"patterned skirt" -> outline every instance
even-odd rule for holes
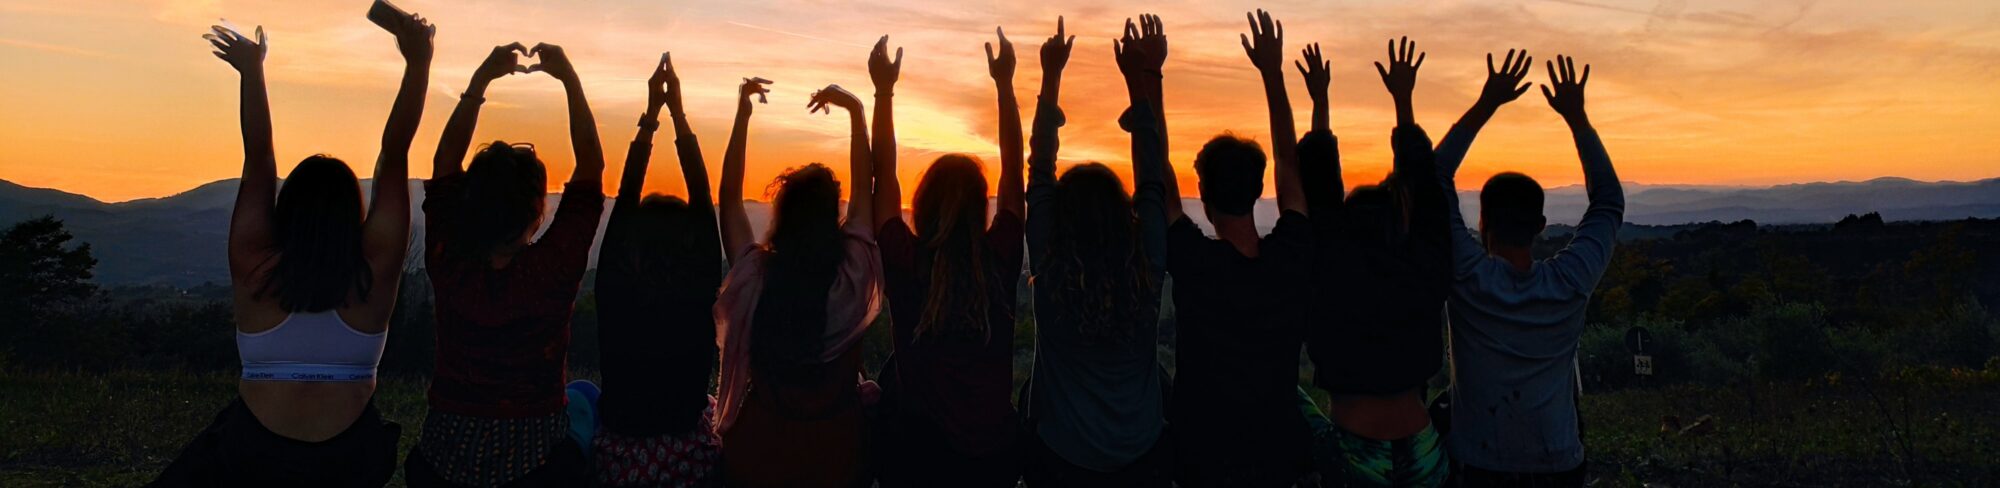
[[[551,452],[559,442],[573,442],[568,432],[569,417],[563,413],[540,417],[498,419],[455,415],[431,410],[424,421],[418,446],[437,474],[451,483],[464,486],[499,486],[518,479],[546,463]]]
[[[609,430],[600,430],[593,439],[594,467],[596,480],[603,486],[640,486],[691,487],[714,486],[720,461],[721,440],[714,429],[715,398],[711,396],[698,424],[692,431],[684,434],[647,437],[626,436]]]

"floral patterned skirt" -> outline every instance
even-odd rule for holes
[[[610,430],[600,430],[593,439],[594,469],[597,481],[604,486],[642,486],[697,487],[715,485],[720,458],[721,442],[714,429],[715,398],[711,396],[698,424],[692,431],[684,434],[647,437],[626,436]]]

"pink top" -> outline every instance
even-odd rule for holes
[[[770,253],[755,244],[731,251],[731,268],[714,307],[720,362],[718,385],[717,433],[730,430],[747,396],[751,379],[750,347],[752,318],[762,291],[763,266]],[[856,345],[883,307],[882,274],[878,247],[873,238],[862,231],[843,229],[846,238],[845,255],[828,294],[828,322],[823,336],[824,344],[821,361],[832,362]]]

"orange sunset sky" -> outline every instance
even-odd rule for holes
[[[1475,96],[1484,76],[1484,53],[1526,47],[1541,60],[1568,53],[1593,66],[1589,107],[1624,180],[1639,182],[1750,185],[1899,176],[1927,180],[1972,180],[2000,175],[2000,1],[1882,1],[1543,0],[1515,1],[910,1],[840,2],[813,0],[706,2],[676,0],[490,1],[401,0],[398,5],[428,17],[439,29],[429,102],[413,153],[412,177],[428,177],[430,155],[455,98],[489,47],[513,41],[562,44],[577,64],[598,119],[613,182],[644,99],[643,79],[661,51],[672,51],[687,93],[684,98],[713,175],[718,174],[738,79],[758,75],[778,82],[752,121],[748,194],[786,166],[820,160],[845,173],[844,119],[805,112],[807,93],[833,82],[868,98],[867,47],[882,33],[906,51],[897,107],[905,190],[938,153],[973,152],[997,170],[995,101],[981,46],[1003,25],[1021,53],[1017,92],[1030,121],[1041,69],[1034,53],[1062,14],[1078,40],[1061,99],[1070,119],[1061,156],[1065,163],[1094,160],[1125,168],[1130,146],[1114,121],[1125,100],[1109,46],[1125,18],[1147,11],[1164,17],[1172,49],[1165,72],[1174,164],[1186,170],[1201,142],[1226,129],[1267,142],[1270,138],[1260,83],[1238,42],[1246,9],[1265,7],[1285,23],[1289,59],[1307,42],[1321,42],[1334,65],[1333,116],[1350,183],[1374,181],[1387,170],[1392,107],[1370,62],[1384,58],[1385,39],[1407,34],[1428,52],[1416,94],[1418,120],[1439,138]],[[312,152],[340,155],[367,176],[401,68],[391,37],[365,20],[366,0],[317,1],[127,0],[0,0],[0,179],[81,193],[108,201],[163,196],[240,173],[236,75],[199,36],[219,18],[266,29],[272,44],[267,62],[281,173]],[[1582,181],[1567,130],[1536,94],[1505,107],[1487,128],[1457,181],[1471,188],[1496,171],[1521,169],[1553,187]],[[542,146],[557,185],[571,166],[560,85],[548,76],[507,77],[494,83],[475,141],[530,141]],[[649,190],[680,193],[668,130],[661,131]],[[1297,120],[1305,128],[1310,105],[1296,73],[1286,69]]]

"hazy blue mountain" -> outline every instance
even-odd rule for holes
[[[0,226],[50,213],[65,221],[72,233],[91,245],[98,260],[97,281],[109,284],[159,283],[184,286],[227,281],[226,232],[238,181],[231,179],[209,183],[172,196],[111,203],[59,190],[27,187],[0,180]],[[1898,178],[1882,178],[1868,181],[1793,184],[1768,187],[1745,187],[1626,184],[1628,223],[1658,226],[1693,222],[1753,220],[1761,224],[1831,223],[1849,214],[1879,212],[1886,220],[1897,221],[2000,217],[2000,178],[1968,182],[1922,182]],[[1582,186],[1552,188],[1547,195],[1550,224],[1575,224],[1587,204]],[[424,198],[420,182],[412,182],[414,219],[412,249],[420,248],[423,237],[423,215],[416,211]],[[764,204],[754,202],[747,206],[755,235],[761,236],[770,211]],[[1277,217],[1275,202],[1266,199],[1255,206],[1254,212],[1267,231]],[[1477,192],[1460,192],[1463,210],[1469,221],[1477,221]],[[1206,228],[1206,219],[1198,199],[1182,199],[1190,217]],[[412,252],[410,267],[421,267],[421,253]],[[550,194],[550,209],[559,200]]]

